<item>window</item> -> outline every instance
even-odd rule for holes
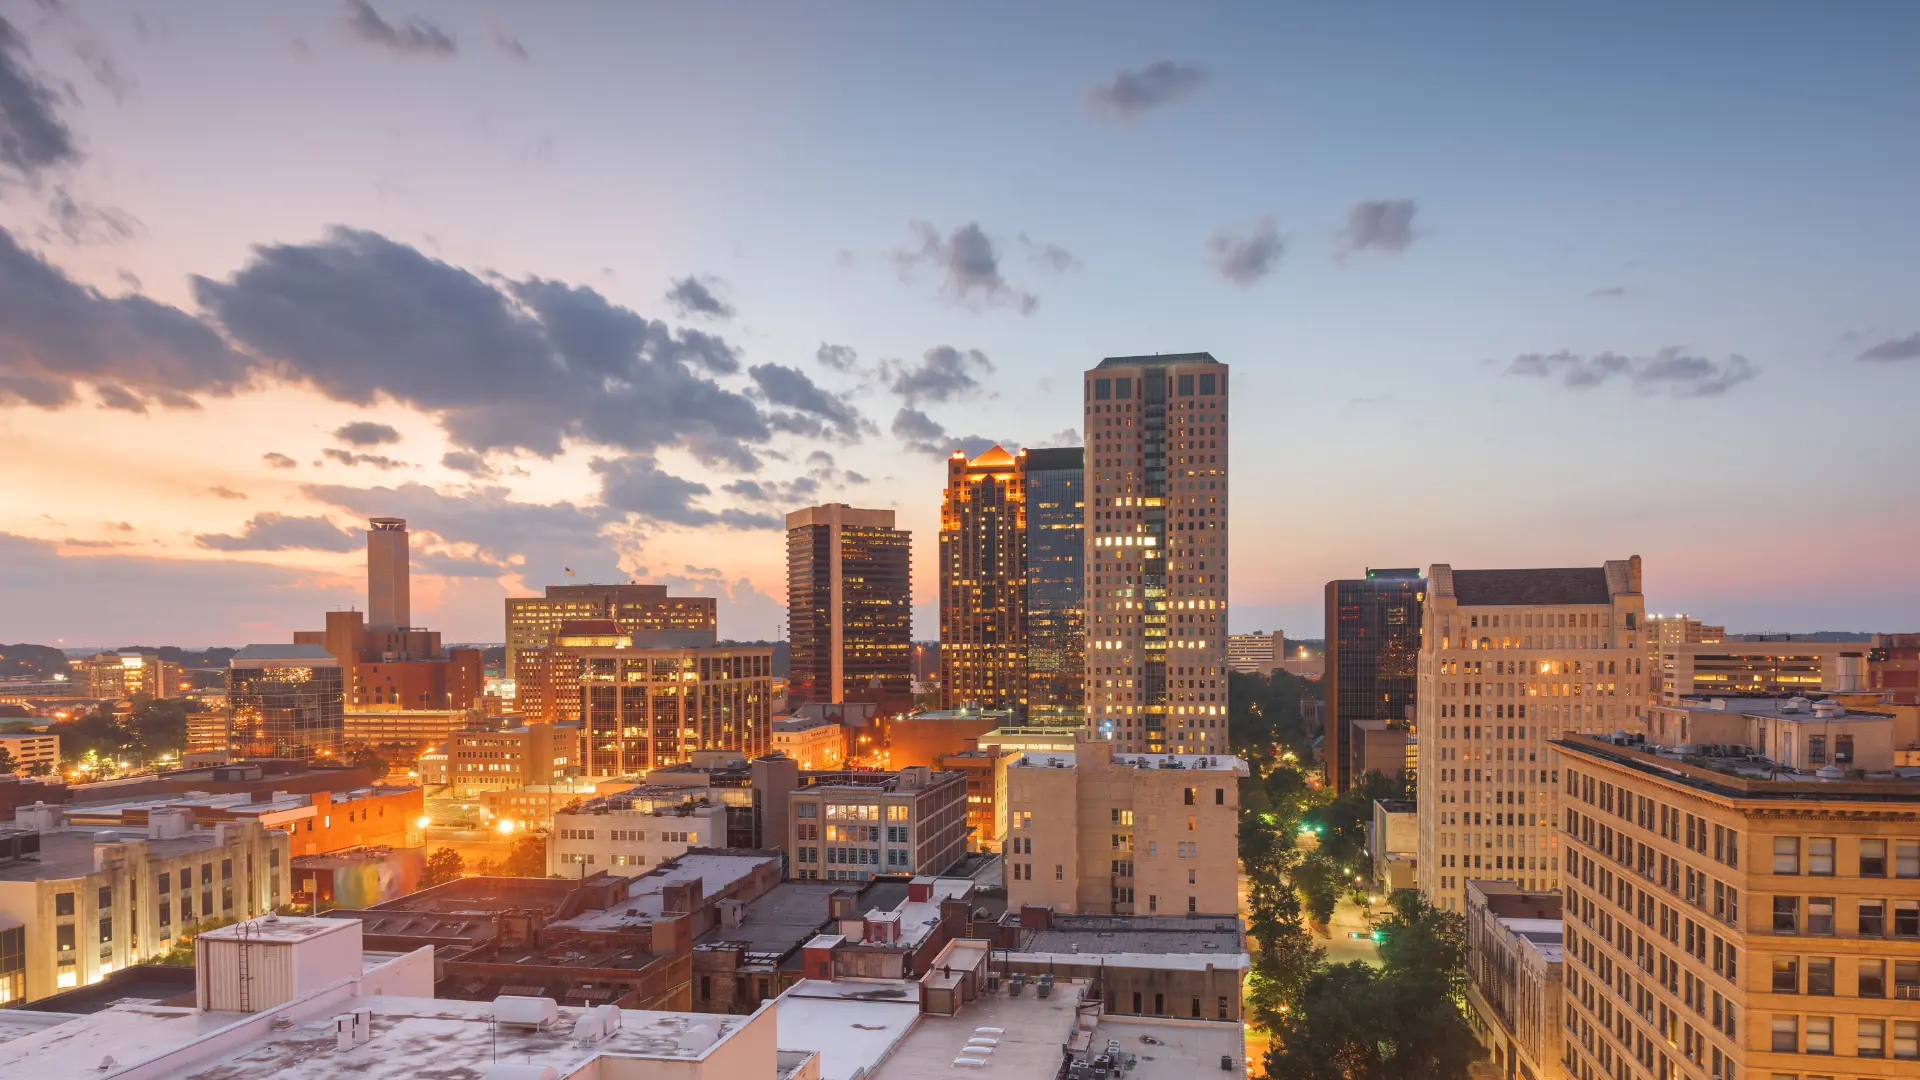
[[[1778,934],[1798,934],[1798,918],[1799,898],[1788,896],[1776,896],[1773,901],[1773,933]]]
[[[1800,872],[1799,863],[1800,840],[1796,837],[1775,837],[1773,843],[1774,848],[1773,873],[1777,875],[1796,875]]]
[[[1834,992],[1834,959],[1830,957],[1812,957],[1807,960],[1807,980],[1806,991],[1808,995],[1832,996]]]
[[[1775,957],[1772,963],[1772,993],[1794,994],[1799,992],[1798,957]]]
[[[1875,1019],[1860,1019],[1857,1028],[1856,1052],[1859,1057],[1878,1058],[1885,1056],[1884,1040],[1885,1024],[1883,1020]]]
[[[1883,839],[1864,839],[1860,841],[1859,862],[1859,877],[1885,877],[1887,873],[1887,842]]]
[[[1833,1054],[1833,1018],[1829,1016],[1820,1017],[1810,1016],[1805,1019],[1805,1052],[1809,1054]]]
[[[1893,929],[1895,936],[1906,937],[1920,936],[1920,901],[1908,900],[1896,900],[1894,904]]]
[[[1063,864],[1055,864],[1055,872],[1054,876],[1056,881],[1063,881]]]
[[[1903,878],[1920,878],[1920,842],[1899,841],[1895,846],[1895,876]]]
[[[1184,804],[1190,806],[1196,804],[1196,789],[1190,788],[1183,788],[1184,798]]]
[[[1149,913],[1157,912],[1157,894],[1149,894]]]
[[[1797,1052],[1799,1048],[1798,1039],[1798,1018],[1794,1016],[1781,1016],[1777,1015],[1772,1018],[1771,1027],[1771,1041],[1770,1048],[1773,1052],[1786,1053]]]
[[[1864,959],[1859,962],[1857,992],[1858,996],[1864,998],[1885,998],[1885,960]]]
[[[1813,897],[1808,899],[1807,926],[1807,933],[1815,935],[1830,935],[1834,933],[1834,901],[1832,897]]]
[[[1808,841],[1808,873],[1812,875],[1831,876],[1835,873],[1835,840],[1831,838],[1813,838]]]
[[[1864,937],[1868,936],[1877,937],[1886,936],[1885,900],[1859,900],[1858,911],[1858,920],[1859,934]]]
[[[70,953],[76,948],[76,937],[74,925],[61,925],[56,928],[56,948],[58,953]]]
[[[75,912],[75,894],[71,892],[64,892],[55,894],[55,916],[72,916]]]
[[[1920,999],[1920,961],[1896,960],[1894,966],[1895,997],[1904,1000],[1913,1000]]]
[[[1227,1020],[1229,1009],[1229,998],[1221,995],[1218,999],[1217,1011],[1219,1020]]]
[[[101,886],[98,890],[98,908],[103,911],[110,909],[112,906],[112,890],[111,886]]]
[[[1920,1059],[1920,1021],[1900,1021],[1896,1020],[1893,1025],[1893,1057],[1897,1059],[1911,1060]]]

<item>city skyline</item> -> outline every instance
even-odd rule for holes
[[[1357,13],[1216,12],[1195,20],[1103,5],[1098,36],[1069,8],[1032,13],[1015,35],[984,11],[852,16],[720,3],[697,11],[392,3],[329,5],[1,7],[0,70],[35,92],[0,100],[0,339],[0,567],[0,639],[93,646],[279,642],[327,607],[363,606],[365,519],[405,517],[415,531],[412,618],[456,641],[503,641],[502,598],[571,582],[647,582],[717,599],[722,638],[768,639],[785,620],[783,514],[828,501],[895,511],[914,542],[914,638],[936,636],[938,488],[949,452],[1082,444],[1073,384],[1100,357],[1204,349],[1235,367],[1241,409],[1230,630],[1314,635],[1323,585],[1374,565],[1579,566],[1628,550],[1646,558],[1648,610],[1689,612],[1730,630],[1904,630],[1920,584],[1904,555],[1920,541],[1920,516],[1870,468],[1920,448],[1899,407],[1920,378],[1904,148],[1883,133],[1920,102],[1920,77],[1898,59],[1920,13],[1888,5],[1849,22],[1777,7],[1747,11],[1736,50],[1719,19],[1640,6],[1502,19],[1500,35],[1410,5],[1383,31]],[[1844,416],[1852,443],[1808,452]],[[727,24],[749,14],[763,32],[729,41]],[[597,396],[608,372],[641,389]]]

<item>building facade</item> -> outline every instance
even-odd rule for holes
[[[1523,891],[1506,882],[1469,880],[1466,889],[1467,1002],[1469,1023],[1499,1074],[1518,1080],[1559,1080],[1566,1075],[1561,1060],[1563,936],[1560,893]]]
[[[1086,914],[1232,914],[1238,911],[1238,778],[1248,775],[1248,764],[1234,757],[1203,755],[1126,755],[1105,740],[1082,740],[1070,753],[1027,752],[1005,766],[1004,795],[1008,817],[1004,853],[1009,908],[1030,904],[1050,905],[1055,912]]]
[[[837,770],[845,764],[846,734],[842,725],[826,719],[802,716],[791,716],[774,719],[771,724],[771,748],[795,761],[800,769],[807,771],[824,771]]]
[[[75,662],[83,674],[87,695],[104,700],[120,700],[139,695],[155,698],[177,697],[181,690],[182,672],[179,664],[162,661],[157,655],[126,652],[98,654],[84,661]]]
[[[346,691],[345,670],[324,647],[312,645],[249,645],[235,654],[229,662],[227,697],[228,749],[237,756],[292,758],[338,754],[342,748]]]
[[[945,709],[968,705],[1024,710],[1026,702],[1026,636],[1027,542],[1025,452],[1014,456],[996,444],[973,460],[957,450],[949,459],[939,538],[939,569],[941,697]]]
[[[1444,910],[1463,911],[1466,879],[1506,880],[1533,891],[1559,888],[1557,753],[1552,741],[1570,733],[1635,728],[1645,722],[1647,687],[1640,558],[1636,556],[1594,567],[1556,569],[1460,570],[1437,563],[1428,575],[1419,654],[1417,795],[1420,831],[1418,870],[1421,893]]]
[[[4,771],[23,775],[34,773],[45,767],[53,767],[50,771],[56,771],[60,759],[59,736],[54,734],[22,733],[18,734],[0,734],[0,752],[4,752],[11,760],[12,765]]]
[[[893,711],[908,708],[912,702],[910,532],[896,528],[894,511],[854,509],[843,504],[827,504],[787,514],[790,659],[789,693],[795,703],[871,702]]]
[[[393,517],[375,517],[370,519],[367,531],[368,621],[373,628],[383,630],[408,628],[412,626],[410,610],[410,543],[406,520]]]
[[[1561,834],[1566,857],[1563,1056],[1567,1075],[1772,1080],[1783,1076],[1917,1077],[1920,1069],[1920,781],[1895,775],[1888,756],[1862,757],[1856,773],[1785,763],[1776,743],[1758,744],[1758,724],[1754,721],[1737,753],[1699,759],[1621,737],[1570,736],[1560,740]],[[1786,720],[1806,731],[1790,743],[1801,747],[1825,725],[1810,713]]]
[[[1868,655],[1868,691],[1886,696],[1890,703],[1904,705],[1920,705],[1920,634],[1883,634],[1872,637]]]
[[[794,791],[789,804],[789,854],[792,879],[806,881],[865,881],[881,874],[939,875],[961,860],[967,848],[967,783],[964,775],[916,766],[893,772],[852,772],[815,777],[809,785]]]
[[[709,597],[670,597],[664,585],[628,583],[620,584],[547,585],[541,597],[510,597],[505,600],[507,675],[517,683],[522,653],[549,644],[564,621],[608,618],[626,635],[641,643],[682,646],[712,645],[717,639],[716,599]]]
[[[1026,492],[1026,641],[1027,714],[1036,721],[1059,720],[1081,721],[1085,713],[1084,683],[1086,631],[1084,602],[1085,456],[1083,447],[1031,449],[1025,452]]]
[[[690,796],[685,789],[638,787],[629,791],[590,800],[575,809],[553,814],[548,846],[549,875],[579,877],[603,871],[627,877],[638,877],[694,848],[728,848],[727,807]]]
[[[577,723],[535,723],[502,730],[464,729],[451,735],[446,745],[445,780],[453,797],[466,798],[487,791],[550,784],[578,769],[580,759],[581,729]],[[426,776],[423,759],[423,781],[430,784],[434,781]]]
[[[1379,758],[1368,760],[1365,753],[1369,740],[1357,726],[1378,722],[1404,732],[1415,718],[1418,698],[1421,621],[1426,584],[1418,569],[1368,569],[1364,578],[1328,581],[1325,599],[1326,634],[1323,672],[1326,773],[1337,792],[1346,792]]]
[[[1087,725],[1094,734],[1129,752],[1217,753],[1227,746],[1228,450],[1228,368],[1206,353],[1107,358],[1083,377],[1087,474],[1086,515]]]
[[[1868,642],[1781,641],[1680,643],[1663,645],[1659,651],[1659,700],[1669,703],[1698,694],[1750,695],[1755,694],[1791,695],[1812,692],[1839,693],[1867,689]]]
[[[1268,675],[1285,657],[1285,635],[1283,631],[1258,632],[1228,636],[1228,668],[1237,673]]]

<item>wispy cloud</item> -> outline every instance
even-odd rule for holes
[[[451,57],[457,53],[457,43],[451,35],[436,24],[420,18],[409,18],[401,26],[388,21],[366,0],[344,0],[346,26],[351,36],[362,42],[384,48],[397,55],[439,58]]]
[[[1902,361],[1920,358],[1920,331],[1903,338],[1891,338],[1878,343],[1862,351],[1857,358],[1863,361]]]
[[[1210,79],[1209,73],[1204,68],[1162,59],[1141,69],[1118,71],[1110,81],[1092,87],[1087,93],[1088,105],[1098,113],[1123,120],[1135,120],[1148,113],[1185,100]]]
[[[1255,219],[1228,224],[1219,228],[1207,242],[1215,269],[1228,280],[1243,287],[1254,283],[1268,275],[1284,254],[1284,246],[1273,215],[1265,215]]]
[[[1001,271],[999,255],[992,240],[976,222],[970,222],[945,235],[929,221],[914,220],[909,223],[919,242],[918,247],[901,249],[893,254],[903,280],[911,281],[913,269],[921,265],[930,265],[943,272],[942,293],[947,299],[975,311],[993,307],[1007,307],[1029,316],[1037,307],[1040,299],[1034,293],[1010,284]]]
[[[1587,355],[1564,351],[1548,354],[1525,354],[1515,357],[1502,372],[1508,376],[1557,380],[1564,386],[1578,390],[1590,389],[1615,380],[1625,381],[1643,395],[1663,395],[1687,398],[1717,396],[1760,375],[1761,367],[1737,353],[1719,361],[1692,354],[1673,346],[1646,357],[1633,357],[1609,352]]]

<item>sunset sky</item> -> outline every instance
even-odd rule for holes
[[[770,638],[784,617],[784,511],[821,501],[894,508],[915,535],[916,637],[935,637],[933,564],[944,456],[952,448],[1078,442],[1078,373],[1106,355],[1205,350],[1233,367],[1232,628],[1320,637],[1323,582],[1374,566],[1545,566],[1644,556],[1649,611],[1684,611],[1737,630],[1920,630],[1920,423],[1919,5],[1113,4],[505,3],[0,1],[0,640],[90,645],[276,642],[361,597],[364,518],[403,515],[415,530],[414,620],[460,641],[501,639],[502,597],[563,580],[648,580],[719,597],[723,637]]]

